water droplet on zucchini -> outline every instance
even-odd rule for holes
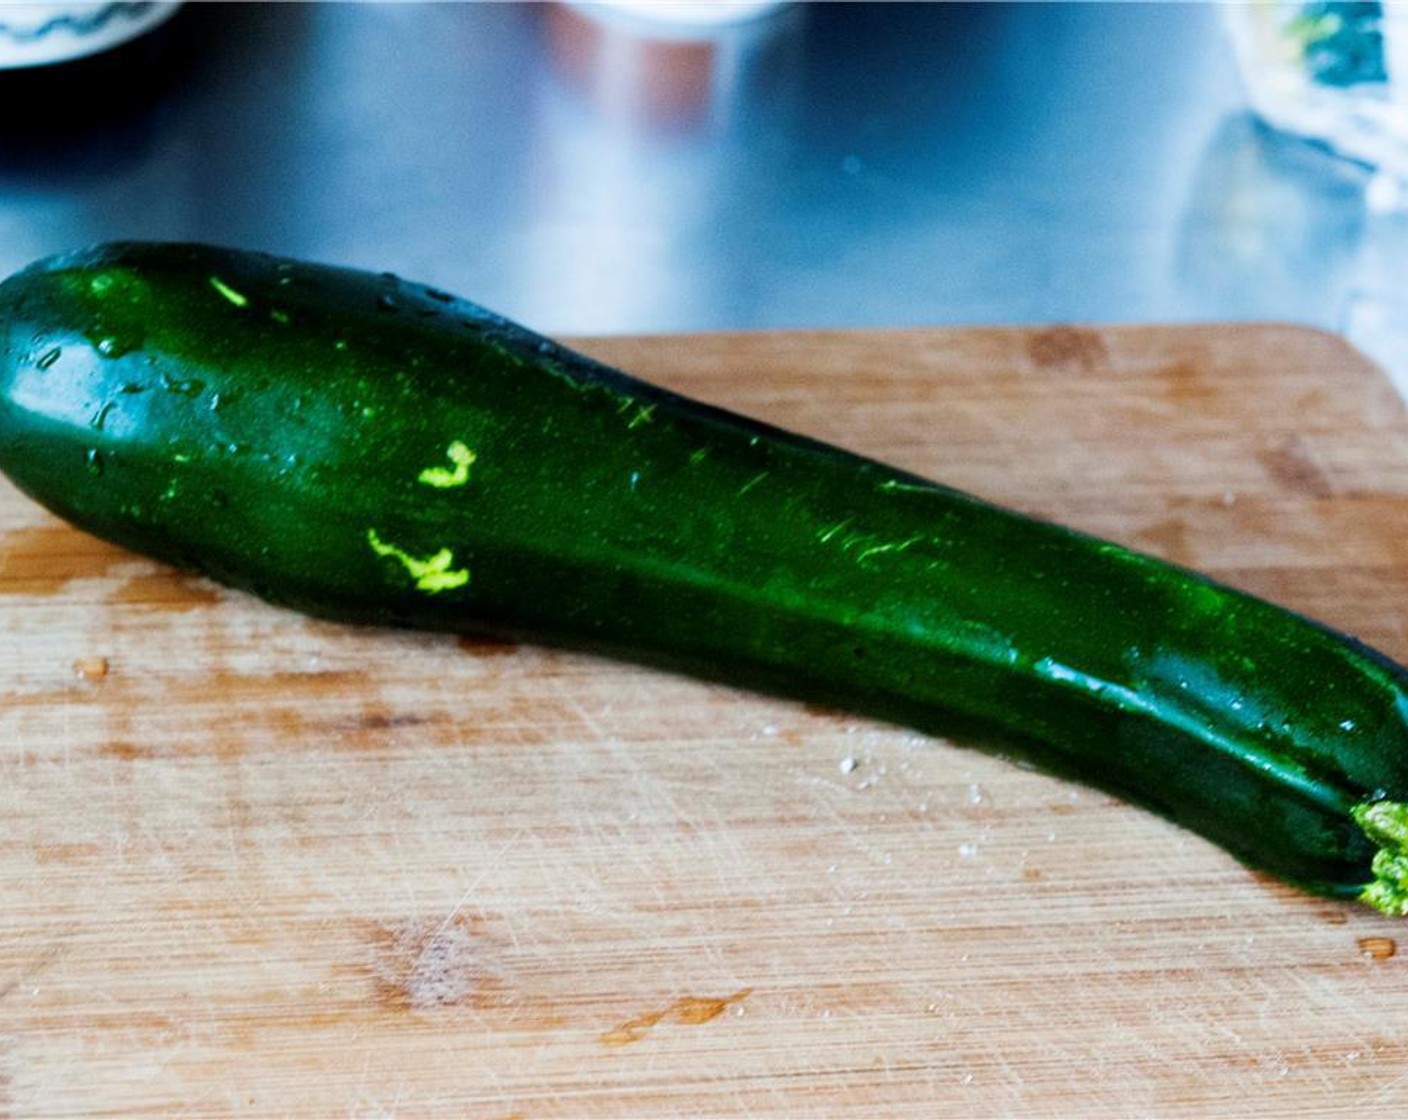
[[[161,378],[161,387],[168,392],[179,396],[192,397],[198,396],[205,390],[205,382],[197,378],[176,378],[164,373]]]
[[[130,352],[139,345],[139,341],[114,335],[108,335],[99,339],[96,345],[97,352],[104,358],[113,359],[119,358]]]

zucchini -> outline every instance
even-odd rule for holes
[[[458,298],[395,278],[204,246],[122,243],[41,260],[0,285],[0,467],[35,500],[92,533],[307,613],[358,623],[491,632],[627,657],[770,691],[822,701],[988,746],[1132,800],[1210,838],[1244,861],[1323,895],[1359,899],[1387,913],[1408,914],[1408,672],[1357,641],[1274,605],[1123,547],[1007,511],[910,473],[683,398],[626,376]]]

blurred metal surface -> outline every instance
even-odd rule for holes
[[[1408,322],[1408,235],[1403,220],[1365,209],[1365,174],[1311,147],[1261,130],[1246,113],[1214,7],[1172,4],[814,5],[690,38],[557,5],[463,4],[194,5],[182,15],[188,57],[160,100],[94,128],[0,141],[0,272],[65,247],[119,236],[210,240],[402,273],[451,289],[550,333],[598,333],[815,326],[1281,319],[1348,332],[1408,380],[1399,322]]]

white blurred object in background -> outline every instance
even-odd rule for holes
[[[34,3],[24,4],[0,2],[0,69],[53,65],[96,54],[132,40],[166,22],[181,5],[175,2],[79,3]]]
[[[1254,111],[1271,126],[1324,144],[1339,154],[1377,170],[1366,197],[1372,209],[1408,209],[1408,3],[1398,0],[1379,2],[1304,2],[1300,0],[1263,0],[1257,3],[1231,4],[1222,9],[1247,96]]]
[[[659,25],[671,25],[679,29],[702,29],[755,19],[784,6],[783,0],[582,0],[573,5],[590,14],[608,16],[615,13]]]

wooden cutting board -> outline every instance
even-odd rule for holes
[[[1246,870],[1203,841],[1109,798],[904,729],[573,654],[318,624],[107,546],[65,527],[4,485],[0,514],[0,1116],[199,1115],[438,1117],[1355,1115],[1401,1117],[1408,1106],[1408,924],[1302,895]],[[597,340],[582,345],[602,358],[681,390],[1183,562],[1313,614],[1408,659],[1408,419],[1386,379],[1335,337],[1288,326],[803,333]]]

